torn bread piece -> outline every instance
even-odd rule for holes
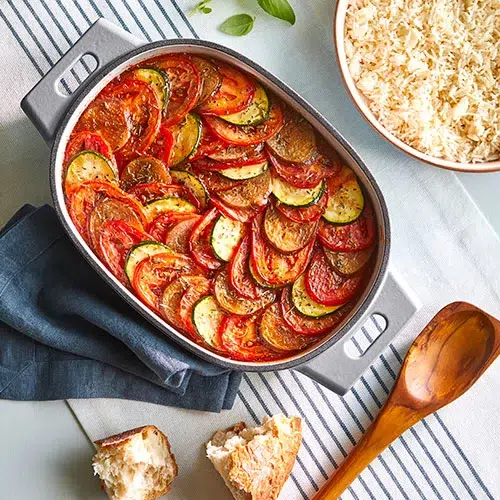
[[[302,420],[298,417],[287,417],[281,413],[270,418],[266,416],[261,426],[249,428],[242,422],[224,431],[218,431],[207,445],[207,456],[220,474],[236,500],[275,500],[279,495],[292,470],[302,440]]]
[[[94,473],[101,479],[101,485],[111,500],[153,500],[167,493],[170,489],[170,484],[177,475],[178,468],[167,437],[155,426],[150,425],[130,430],[95,442],[98,451],[93,458]]]

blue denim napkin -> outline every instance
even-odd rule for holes
[[[185,408],[217,412],[232,407],[242,375],[213,365],[192,355],[161,334],[121,299],[88,264],[70,242],[51,207],[35,208],[27,204],[17,213],[0,233],[0,398],[19,400],[44,400],[99,397],[132,399]]]

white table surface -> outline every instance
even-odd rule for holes
[[[90,464],[93,448],[65,402],[13,402],[0,400],[0,438],[2,445],[0,456],[0,500],[12,500],[35,499],[40,500],[105,498],[99,489],[99,483],[92,475]],[[49,192],[47,178],[48,150],[26,118],[19,126],[19,154],[30,158],[29,164],[34,165],[33,156],[37,156],[39,168],[35,171],[13,171],[9,167],[9,158],[4,158],[0,166],[0,225],[4,224],[16,209],[25,203],[30,202],[36,205],[49,201]],[[488,174],[458,174],[460,181],[498,234],[500,234],[500,205],[499,201],[500,183],[500,173]],[[21,92],[18,88],[12,88],[10,79],[3,75],[0,79],[0,94]],[[2,53],[8,54],[10,40],[2,41]],[[0,123],[0,136],[4,127],[9,124]],[[14,159],[16,164],[20,163],[20,157]]]

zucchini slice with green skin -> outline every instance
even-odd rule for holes
[[[154,89],[161,107],[161,109],[165,109],[168,103],[170,95],[170,84],[168,78],[165,73],[157,69],[149,68],[140,68],[133,70],[132,75],[131,73],[132,78],[142,81],[148,84]]]
[[[327,206],[322,216],[329,222],[339,224],[346,224],[355,221],[361,214],[363,210],[365,202],[362,191],[355,174],[347,167],[343,167],[340,173],[329,180],[328,187],[329,189]]]
[[[193,213],[197,212],[196,207],[191,203],[185,199],[171,196],[156,199],[145,205],[144,209],[144,213],[148,221],[150,222],[156,218],[160,214],[165,212],[188,213]]]
[[[203,209],[207,206],[209,201],[208,194],[203,183],[199,179],[196,175],[186,170],[171,170],[170,173],[172,178],[174,182],[182,185],[188,189],[200,203],[200,208]]]
[[[173,251],[168,247],[161,243],[153,241],[143,241],[133,246],[128,253],[125,260],[124,271],[131,284],[133,279],[134,273],[137,266],[142,260],[152,255],[164,253],[170,253]]]
[[[302,207],[308,207],[318,202],[324,192],[325,186],[324,181],[321,181],[317,186],[310,188],[298,188],[289,184],[280,178],[276,176],[273,179],[273,184],[272,191],[276,198],[282,203],[289,206]]]
[[[198,146],[201,136],[202,125],[199,116],[193,113],[188,113],[184,119],[179,124],[172,126],[170,130],[174,138],[174,143],[170,157],[169,166],[175,166],[194,154]]]
[[[220,174],[225,177],[234,180],[245,180],[253,178],[258,176],[264,172],[268,169],[268,161],[263,162],[244,166],[225,169],[219,171]]]
[[[214,296],[208,295],[198,300],[193,308],[192,315],[192,321],[199,336],[209,345],[217,349],[219,345],[217,337],[220,325],[225,315],[223,311],[219,306]]]
[[[117,185],[118,183],[115,171],[111,163],[108,159],[96,152],[89,150],[84,150],[73,157],[67,169],[65,179],[65,192],[68,193],[82,183],[90,181],[99,181],[106,182]]]
[[[292,287],[292,301],[297,310],[304,315],[310,317],[318,318],[332,313],[341,307],[343,305],[331,306],[325,306],[313,300],[307,292],[305,285],[305,280],[304,275],[301,275],[294,283]]]
[[[256,125],[267,119],[269,115],[270,103],[266,92],[261,85],[257,84],[254,96],[247,108],[237,113],[221,116],[222,119],[230,123],[237,125]]]
[[[211,231],[210,242],[215,255],[222,261],[229,262],[234,254],[236,248],[243,236],[245,228],[244,224],[236,220],[220,215],[215,222]]]

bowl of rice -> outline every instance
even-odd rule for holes
[[[383,137],[408,154],[432,165],[459,171],[488,172],[500,170],[500,0],[338,0],[334,25],[334,37],[339,64],[347,89],[356,105],[366,119]]]

